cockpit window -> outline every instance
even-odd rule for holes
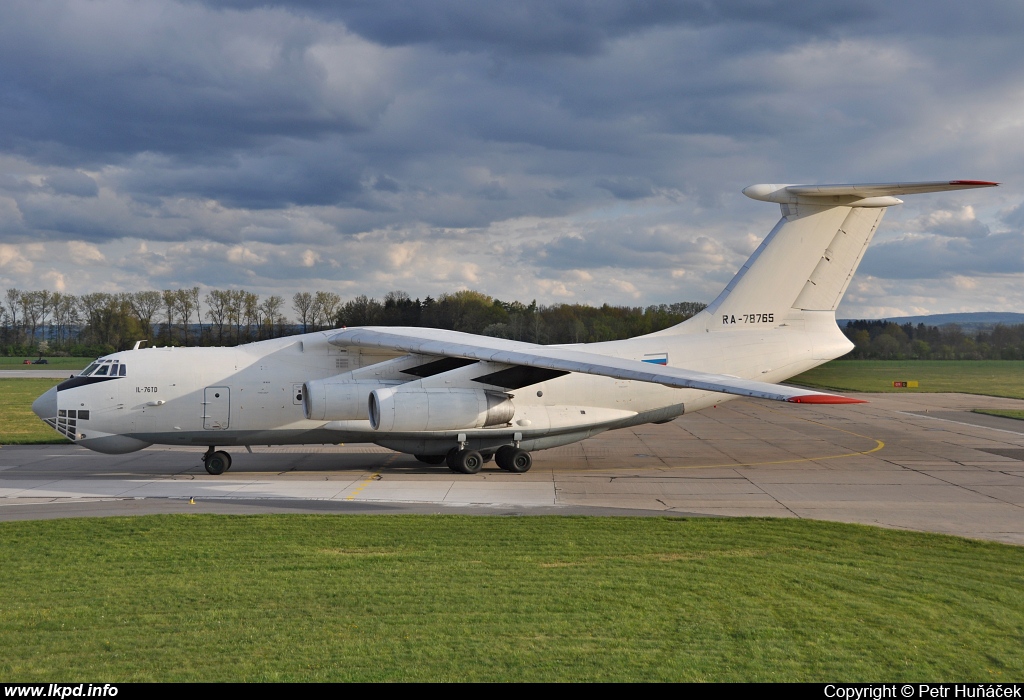
[[[95,376],[99,376],[122,377],[126,376],[126,365],[120,363],[119,360],[105,360],[101,359],[93,362],[84,369],[79,375],[80,377]]]

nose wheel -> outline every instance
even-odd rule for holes
[[[232,461],[231,457],[226,451],[214,451],[214,447],[210,446],[206,453],[204,454],[203,459],[204,466],[207,472],[212,475],[219,475],[230,469]]]

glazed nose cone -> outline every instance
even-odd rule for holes
[[[32,405],[32,411],[42,420],[56,418],[58,412],[57,391],[56,386],[48,390],[34,401]]]

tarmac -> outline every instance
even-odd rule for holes
[[[870,403],[838,406],[791,405],[757,400],[736,400],[668,423],[609,432],[574,445],[535,453],[532,471],[518,476],[501,471],[491,462],[477,475],[455,474],[373,445],[345,445],[232,449],[233,469],[218,477],[207,475],[201,464],[202,448],[155,447],[127,455],[100,455],[72,445],[0,447],[0,520],[186,512],[457,513],[504,515],[566,514],[712,517],[739,516],[807,518],[940,533],[1024,545],[1024,421],[970,413],[975,408],[1024,410],[1024,401],[969,394],[858,394]]]

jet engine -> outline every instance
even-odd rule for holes
[[[379,388],[369,394],[369,419],[373,429],[383,432],[441,431],[478,428],[506,424],[512,420],[515,409],[508,395],[476,389],[442,388],[419,389],[391,388]]]
[[[311,380],[304,383],[302,395],[304,414],[307,419],[332,421],[341,420],[362,420],[366,419],[367,397],[376,389],[393,386],[399,383],[375,380],[353,381],[326,380]]]

